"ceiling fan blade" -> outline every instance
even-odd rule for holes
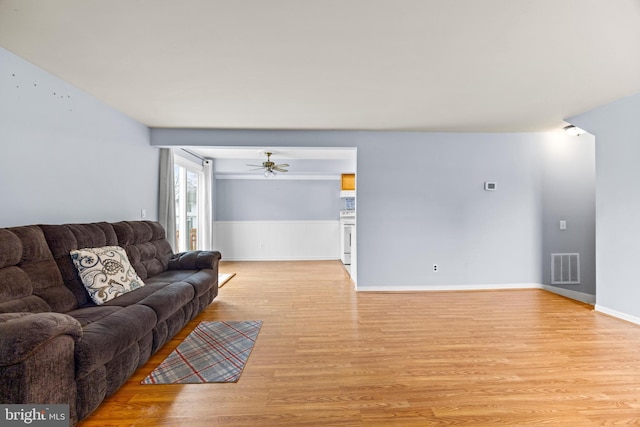
[[[248,170],[250,171],[262,170],[265,168],[261,167],[258,167],[256,168]]]
[[[267,161],[263,162],[262,165],[252,164],[246,164],[250,167],[255,167],[256,169],[251,170],[259,170],[263,169],[267,175],[270,172],[272,175],[274,171],[281,172],[289,172],[283,167],[289,167],[289,164],[284,163],[280,164],[276,164],[270,160],[271,152],[264,152],[267,156]]]

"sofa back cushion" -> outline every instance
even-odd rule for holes
[[[118,244],[126,250],[129,260],[142,280],[152,277],[167,270],[168,268],[169,259],[173,254],[171,247],[165,237],[165,230],[158,222],[148,221],[124,221],[111,224],[117,236]]]
[[[0,312],[45,312],[49,311],[64,312],[75,309],[78,305],[73,295],[65,286],[55,261],[45,239],[42,231],[37,225],[4,229],[0,229]]]
[[[93,304],[71,259],[70,252],[78,249],[117,245],[117,237],[110,223],[102,222],[100,223],[53,225],[40,225],[66,287],[72,292],[80,307]]]
[[[125,249],[130,262],[142,280],[168,270],[168,261],[173,252],[165,237],[165,231],[159,223],[151,221],[124,221],[115,223],[100,222],[96,223],[56,225],[41,225],[45,237],[60,271],[65,285],[73,292],[80,307],[94,304],[84,286],[70,255],[71,250],[109,246],[119,246]]]

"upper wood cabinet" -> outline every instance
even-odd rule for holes
[[[355,190],[355,174],[342,174],[341,179],[341,190]]]

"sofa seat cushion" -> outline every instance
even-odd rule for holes
[[[147,279],[148,283],[143,287],[135,290],[108,302],[103,306],[130,306],[135,304],[148,306],[153,309],[156,314],[158,324],[159,323],[170,317],[177,311],[194,299],[195,294],[194,289],[189,283],[181,282],[168,283],[164,282],[157,282],[152,279]]]
[[[76,319],[80,324],[83,327],[89,324],[102,319],[120,310],[123,307],[117,307],[94,306],[90,307],[82,308],[65,313],[66,314]]]
[[[126,307],[97,307],[90,310],[102,310],[103,315],[108,309],[113,310],[110,314],[86,324],[83,327],[83,335],[76,345],[75,357],[76,361],[76,378],[81,378],[110,361],[115,357],[142,339],[145,335],[149,334],[156,325],[157,319],[154,310],[144,305],[133,305]]]
[[[177,281],[189,283],[194,288],[196,297],[199,297],[208,293],[212,286],[217,286],[217,272],[212,269],[206,269],[202,270],[169,270],[165,272],[148,279],[147,279],[146,283],[170,282],[175,282]]]

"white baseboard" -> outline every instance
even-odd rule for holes
[[[629,322],[640,325],[640,317],[633,316],[601,305],[597,304],[595,306],[595,311],[597,311]]]
[[[570,290],[537,283],[513,283],[509,284],[477,284],[429,286],[430,285],[418,286],[358,286],[356,290],[365,292],[370,291],[395,291],[399,292],[414,291],[458,291],[481,290],[495,290],[518,289],[541,289],[572,299],[591,305],[595,305],[595,296],[581,292]]]
[[[388,292],[393,291],[397,292],[418,291],[457,291],[480,290],[493,290],[516,289],[541,289],[543,285],[535,283],[513,283],[509,284],[473,284],[451,285],[429,285],[407,286],[372,285],[358,285],[356,290],[364,292]]]
[[[553,293],[591,305],[595,305],[596,300],[596,296],[594,295],[568,289],[562,288],[546,285],[542,285],[542,289],[546,290]]]
[[[215,246],[222,254],[223,260],[238,261],[275,261],[298,260],[335,260],[340,258],[339,252],[340,226],[339,220],[330,221],[218,221],[214,223],[215,229]]]
[[[355,291],[362,292],[400,292],[423,291],[461,291],[484,290],[527,289],[540,289],[594,306],[594,310],[632,323],[640,325],[640,317],[631,315],[597,304],[596,303],[596,296],[577,291],[541,284],[533,283],[514,283],[512,284],[478,284],[442,286],[390,286],[386,285],[380,286],[375,285],[371,286],[357,286]]]
[[[302,256],[298,257],[289,255],[290,256],[262,256],[250,258],[251,257],[232,257],[223,255],[223,261],[254,261],[258,262],[267,261],[335,261],[339,261],[338,257],[324,257]]]

